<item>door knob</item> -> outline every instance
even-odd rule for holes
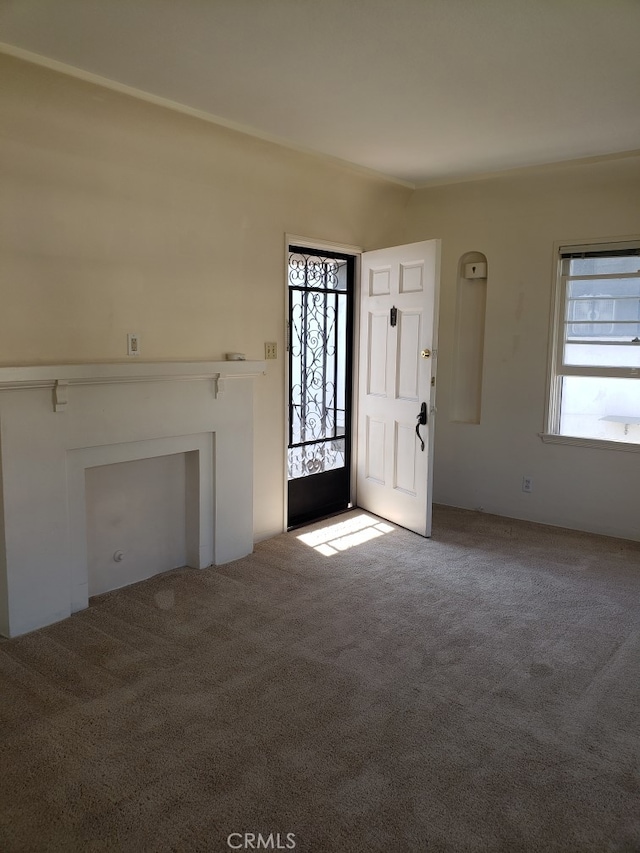
[[[421,352],[421,357],[425,359],[429,358],[431,355],[431,350],[424,348]]]

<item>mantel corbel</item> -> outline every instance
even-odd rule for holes
[[[53,392],[53,404],[54,412],[61,412],[65,411],[68,401],[68,393],[69,381],[57,379],[55,382]]]
[[[223,396],[225,391],[226,385],[226,377],[220,374],[214,378],[214,395],[216,399],[217,399]]]

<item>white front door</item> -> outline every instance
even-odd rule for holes
[[[437,321],[437,301],[439,286],[440,240],[431,240],[362,254],[358,410],[357,475],[357,503],[360,507],[425,536],[431,536],[432,473]],[[419,426],[418,419],[423,403],[427,422]]]

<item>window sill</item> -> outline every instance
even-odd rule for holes
[[[540,433],[539,436],[543,442],[553,444],[563,444],[589,448],[594,449],[613,450],[617,450],[640,453],[640,444],[635,443],[612,441],[545,433]]]

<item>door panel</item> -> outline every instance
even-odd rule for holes
[[[439,280],[440,242],[435,240],[365,253],[362,257],[362,275],[360,317],[360,377],[358,395],[357,502],[359,506],[425,536],[431,534],[431,496],[433,441],[433,422],[435,407],[436,315]],[[419,428],[426,445],[423,452],[415,429],[422,402],[426,403],[428,422]]]
[[[421,261],[417,263],[410,263],[400,264],[399,276],[399,289],[401,293],[420,292],[423,290],[424,280],[424,265]]]
[[[396,378],[397,397],[412,402],[418,402],[419,394],[419,369],[422,311],[398,311],[398,352]]]
[[[368,378],[367,385],[369,395],[387,396],[387,333],[388,317],[387,313],[370,313],[368,322],[370,346],[367,363]]]
[[[391,281],[391,267],[373,268],[369,269],[369,293],[371,296],[386,295],[390,293]]]
[[[385,459],[385,436],[386,424],[383,420],[367,417],[366,452],[366,460],[365,464],[366,478],[382,485],[385,485],[385,471],[384,467]]]
[[[416,452],[415,429],[413,424],[395,422],[395,443],[394,452],[395,468],[394,487],[411,496],[416,497]]]

